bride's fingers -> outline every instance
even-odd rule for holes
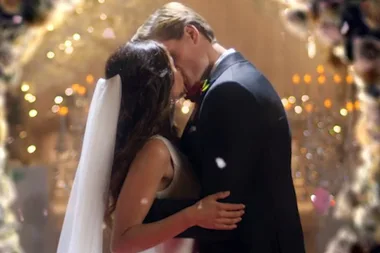
[[[238,211],[246,209],[244,208],[246,207],[242,204],[237,204],[221,203],[217,203],[219,204],[219,208],[223,210],[230,211]]]
[[[238,223],[243,219],[240,218],[221,218],[216,220],[217,224],[232,225],[234,225]]]
[[[242,210],[240,211],[221,211],[219,212],[220,218],[240,218],[244,213],[244,211]]]
[[[237,228],[237,225],[233,225],[219,224],[220,223],[214,225],[214,229],[219,230],[232,230]]]

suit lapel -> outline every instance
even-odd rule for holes
[[[181,149],[184,154],[186,154],[193,166],[195,172],[199,176],[201,172],[200,171],[201,143],[201,139],[199,135],[199,116],[201,112],[201,106],[204,98],[211,87],[222,74],[231,66],[239,62],[246,61],[242,55],[237,52],[235,52],[228,55],[222,60],[211,74],[209,80],[210,87],[204,92],[202,94],[199,101],[197,102],[192,114],[186,126],[181,139]]]

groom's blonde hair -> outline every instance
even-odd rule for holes
[[[181,39],[184,33],[184,28],[188,25],[194,25],[204,37],[212,43],[216,42],[216,40],[213,29],[203,17],[190,8],[178,2],[170,2],[155,11],[136,32],[131,41],[152,39],[156,40],[165,41],[173,39]]]

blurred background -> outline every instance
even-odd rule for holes
[[[0,176],[0,252],[55,253],[67,201],[79,158],[87,113],[96,81],[104,75],[104,65],[107,58],[118,46],[129,40],[139,26],[154,10],[169,1],[157,0],[0,0]],[[323,253],[339,227],[348,222],[338,220],[333,214],[341,188],[353,181],[353,175],[361,161],[358,156],[361,146],[355,135],[355,125],[361,113],[361,101],[358,97],[357,78],[350,68],[351,63],[333,64],[329,60],[329,49],[319,43],[311,31],[306,37],[294,36],[287,28],[283,15],[285,8],[306,10],[296,4],[309,4],[316,1],[228,0],[187,0],[180,1],[196,10],[207,19],[214,29],[219,42],[226,47],[238,50],[268,77],[279,93],[290,120],[293,136],[293,175],[308,253]],[[186,100],[178,104],[176,119],[180,127],[184,127],[192,109],[192,104]]]

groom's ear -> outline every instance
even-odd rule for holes
[[[194,44],[198,44],[200,36],[200,34],[197,28],[193,25],[186,25],[184,29],[184,36],[187,36]]]

